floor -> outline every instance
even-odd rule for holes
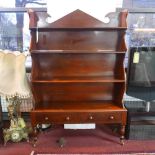
[[[155,153],[155,140],[125,140],[125,145],[123,146],[120,145],[119,136],[118,132],[117,132],[116,128],[110,126],[100,125],[96,127],[96,129],[73,130],[69,130],[64,129],[62,125],[57,125],[39,134],[38,139],[37,146],[34,148],[31,144],[24,141],[18,143],[8,142],[6,146],[4,147],[1,143],[0,148],[0,154],[3,155],[30,155],[31,151],[42,153],[54,153],[58,154],[63,153],[71,153],[82,154],[84,153],[89,154],[91,153],[96,154],[100,154],[107,153],[105,154],[120,153]],[[62,137],[65,143],[65,144],[63,148],[60,147],[58,142]]]

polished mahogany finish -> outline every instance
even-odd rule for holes
[[[67,123],[104,123],[108,124],[115,123],[121,124],[121,140],[124,140],[124,128],[126,124],[126,110],[124,107],[122,100],[125,87],[125,79],[123,63],[126,49],[125,45],[124,36],[126,28],[126,21],[127,11],[108,14],[108,16],[111,20],[106,24],[79,10],[77,10],[52,23],[46,23],[47,14],[30,11],[29,13],[30,17],[31,43],[30,47],[32,59],[32,78],[31,76],[32,90],[35,103],[34,108],[31,113],[32,126],[35,128],[37,124],[48,123],[58,123],[62,124]]]

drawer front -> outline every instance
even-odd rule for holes
[[[66,123],[107,123],[105,124],[112,123],[121,123],[123,118],[123,112],[32,112],[31,114],[32,120],[33,120],[38,123],[63,123],[61,124]]]

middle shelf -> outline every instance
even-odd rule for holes
[[[120,92],[123,92],[125,87],[125,82],[101,82],[103,83],[97,82],[90,82],[92,83],[86,82],[76,82],[72,83],[66,82],[61,83],[51,82],[32,82],[31,84],[33,89],[32,89],[34,96],[36,95],[40,96],[36,98],[36,103],[43,104],[43,102],[45,103],[49,103],[56,102],[54,103],[65,102],[74,102],[76,101],[80,103],[81,101],[85,102],[92,101],[92,102],[110,100],[114,100],[118,103],[122,103],[121,98],[122,100],[123,95],[124,94]]]
[[[114,82],[124,82],[125,77],[124,76],[124,68],[123,66],[124,54],[120,54],[120,55],[112,53],[100,54],[96,53],[90,54],[82,53],[70,54],[72,53],[60,54],[59,53],[53,54],[49,54],[39,53],[37,54],[32,54],[32,81],[41,81],[62,82]]]
[[[52,79],[45,79],[33,80],[30,82],[35,83],[95,83],[93,82],[97,83],[95,82],[100,83],[120,83],[125,82],[125,79],[121,78],[117,78],[112,76],[101,76],[87,77],[89,76],[77,77],[70,76],[68,77],[55,77]]]

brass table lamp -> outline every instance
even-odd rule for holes
[[[8,111],[8,115],[10,120],[10,124],[9,128],[3,129],[4,142],[4,146],[10,140],[14,142],[18,142],[22,140],[23,139],[27,139],[25,140],[29,141],[29,137],[28,135],[30,131],[21,115],[20,109],[21,99],[24,98],[29,98],[31,95],[29,84],[26,75],[25,63],[27,55],[27,54],[16,51],[12,52],[13,51],[4,51],[0,50],[0,94],[1,96],[5,96],[8,103],[9,103],[7,107]]]

